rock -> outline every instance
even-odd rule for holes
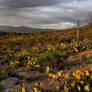
[[[21,67],[17,69],[16,68],[15,72],[23,72],[26,71],[24,72],[30,71],[32,67]]]
[[[32,80],[38,80],[47,76],[43,73],[38,72],[40,71],[29,71],[27,72],[16,72],[16,73],[20,78]]]
[[[47,89],[52,90],[50,89],[55,90],[57,85],[60,86],[62,85],[61,82],[60,82],[56,80],[50,79],[48,79],[41,82],[43,84],[42,88],[45,89]]]
[[[12,92],[12,89],[6,89],[4,90],[2,91],[4,92]]]
[[[19,83],[19,79],[17,78],[8,78],[6,79],[1,81],[0,84],[2,86],[7,89],[12,88],[18,83]]]
[[[64,90],[62,88],[60,92],[64,92]]]

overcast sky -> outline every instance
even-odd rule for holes
[[[68,28],[75,25],[78,19],[81,21],[81,25],[85,24],[87,22],[87,18],[89,13],[92,12],[92,0],[0,0],[0,25],[4,25],[19,26],[28,26],[36,28],[52,28],[61,29]]]

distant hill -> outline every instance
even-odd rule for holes
[[[0,26],[0,31],[5,32],[14,32],[21,33],[25,33],[38,32],[51,31],[55,31],[68,30],[73,28],[63,29],[59,30],[61,29],[46,29],[34,28],[26,26],[20,26],[16,27],[12,26]],[[84,29],[89,27],[89,25],[85,25],[85,26],[80,27],[80,29]]]
[[[35,32],[48,31],[53,30],[51,29],[41,29],[33,28],[25,26],[14,27],[12,26],[0,26],[0,31],[7,32],[12,32],[25,33]]]

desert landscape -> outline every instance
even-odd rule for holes
[[[1,92],[76,92],[81,90],[81,92],[91,90],[92,76],[92,29],[90,25],[88,25],[80,28],[80,34],[79,41],[76,40],[77,29],[75,28],[65,30],[57,31],[38,32],[28,33],[22,33],[4,32],[0,32],[0,88]],[[87,87],[87,88],[84,87],[88,86]]]
[[[92,92],[92,0],[0,0],[0,92]]]

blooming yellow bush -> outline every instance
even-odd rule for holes
[[[92,66],[90,69],[82,72],[83,71],[78,70],[74,70],[74,72],[71,68],[70,72],[65,73],[64,71],[59,71],[55,74],[51,73],[48,73],[48,76],[51,78],[53,78],[60,81],[61,83],[63,78],[64,80],[64,92],[91,92],[92,84]],[[59,86],[55,87],[58,88],[58,87]]]

